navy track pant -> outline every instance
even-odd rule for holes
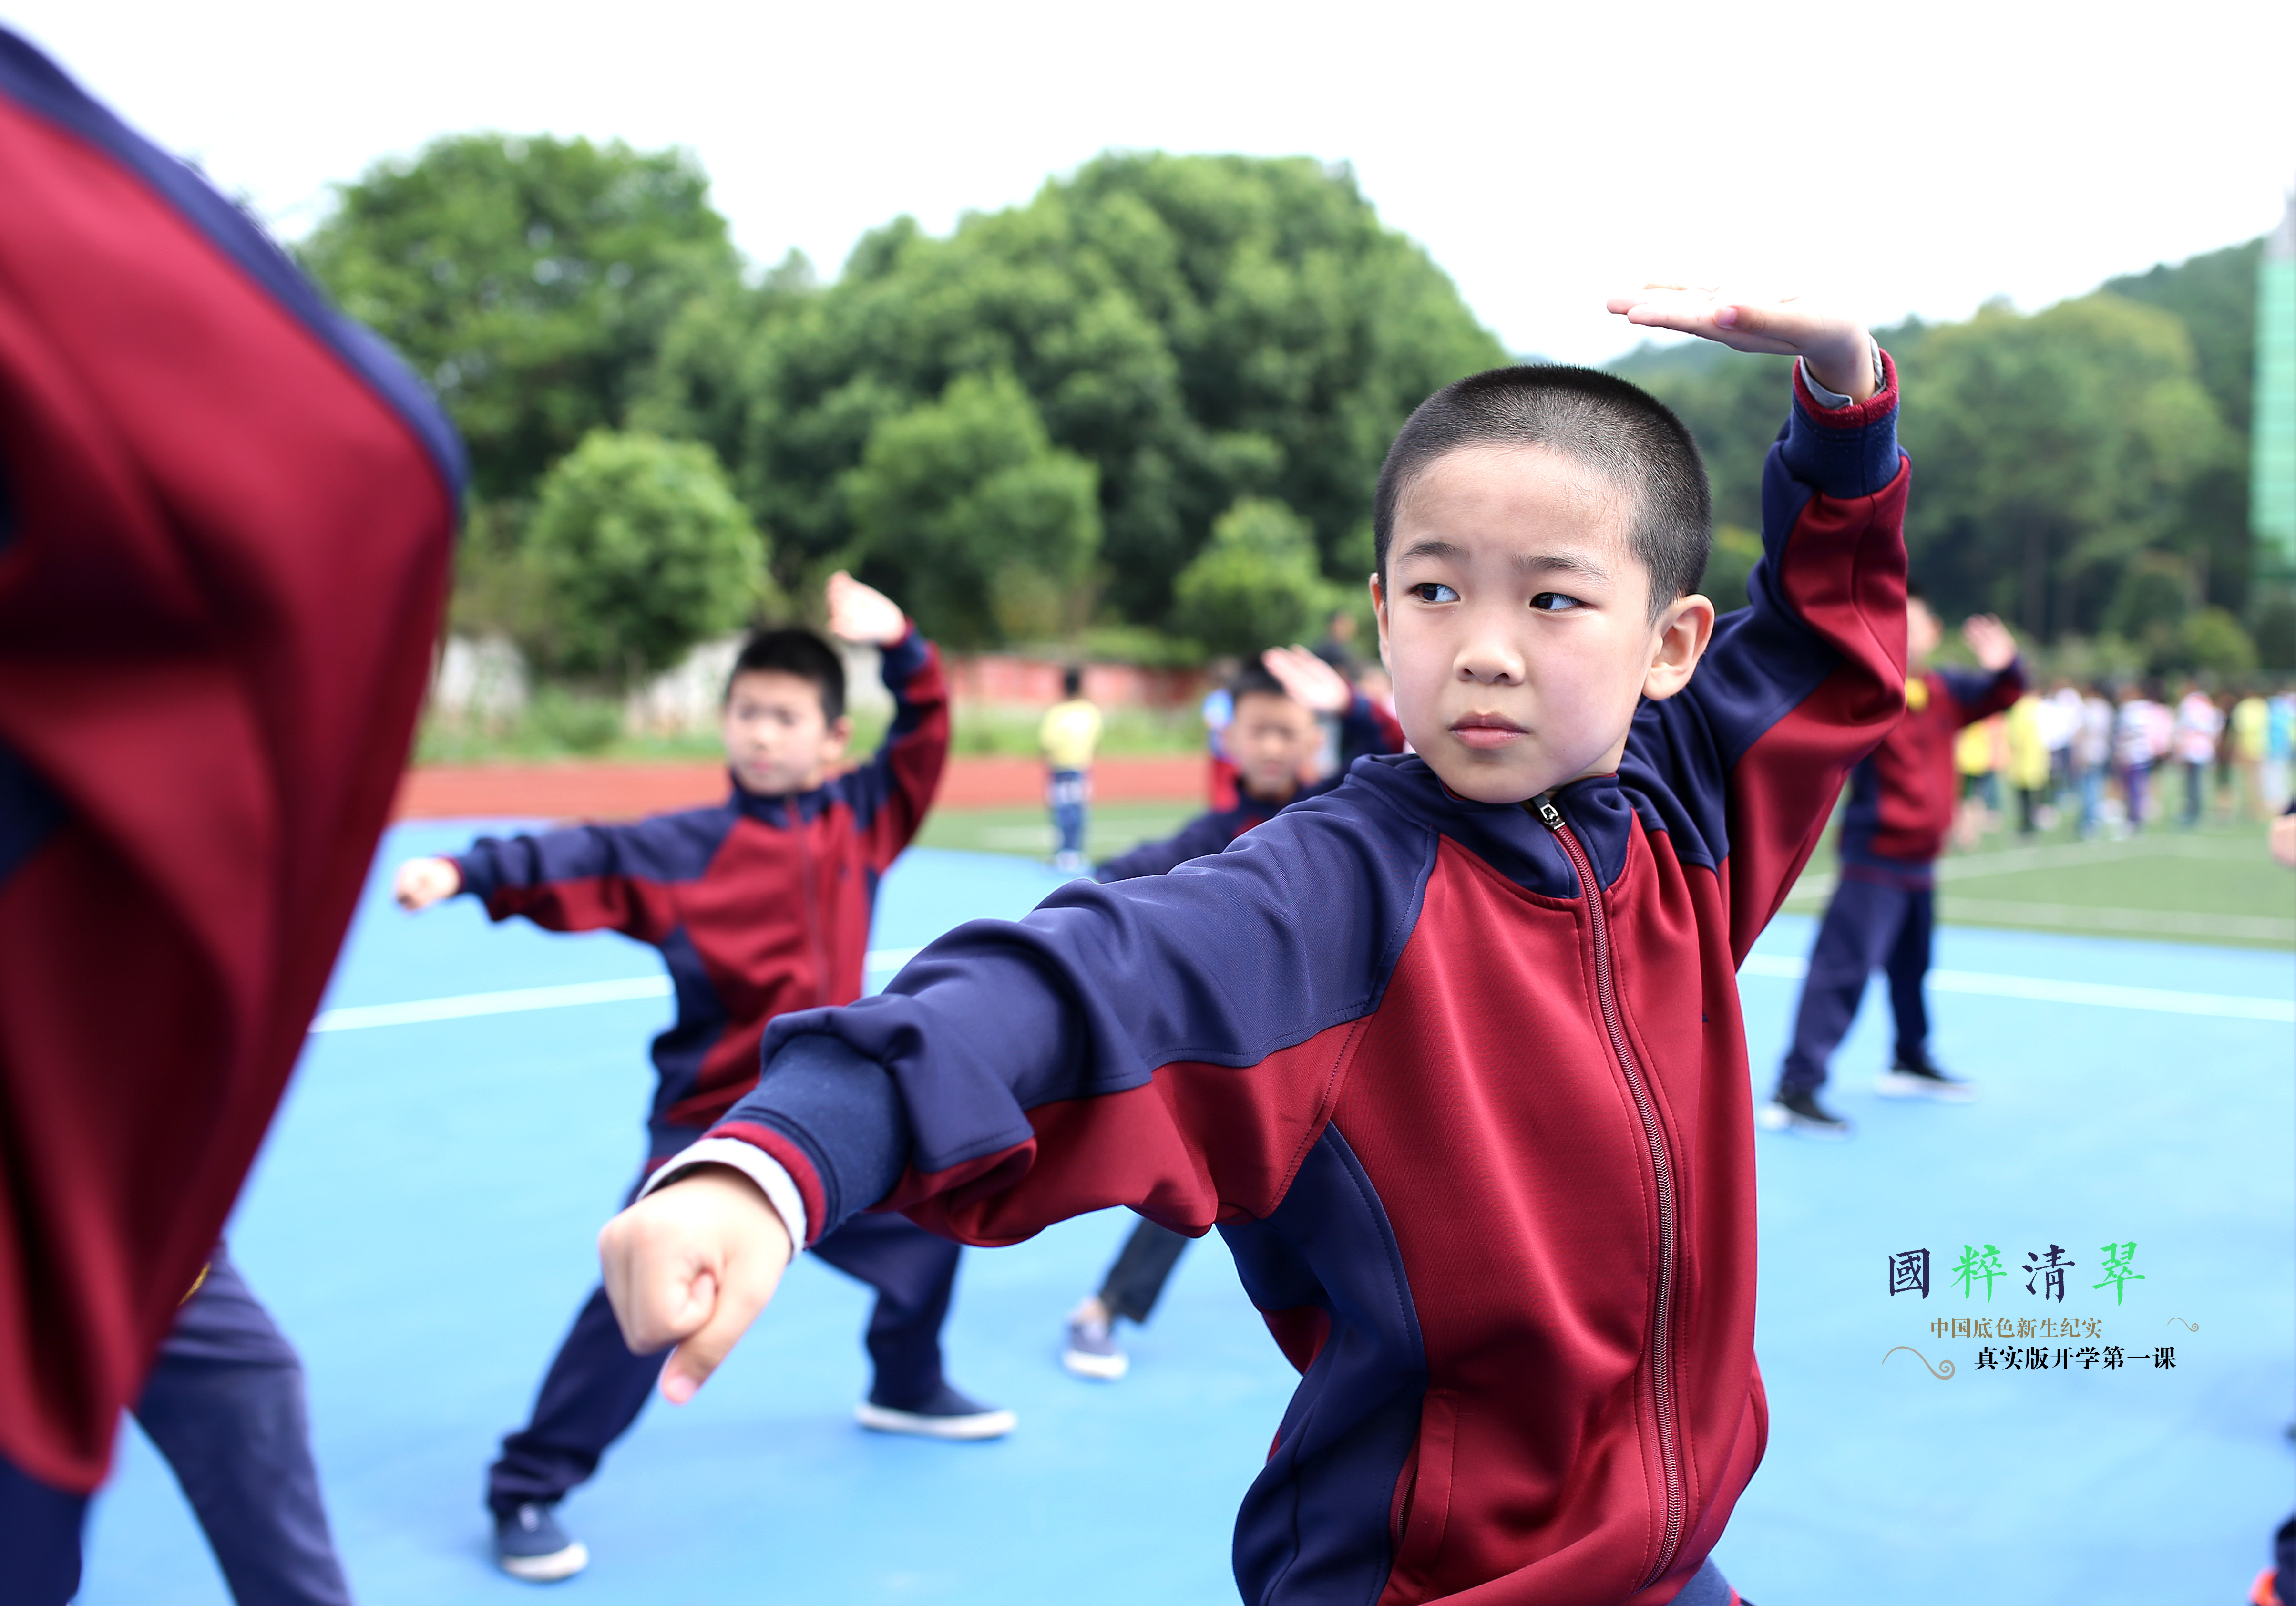
[[[1097,1297],[1113,1314],[1137,1323],[1145,1323],[1168,1280],[1192,1240],[1144,1218],[1137,1222],[1105,1278]]]
[[[1898,1063],[1923,1064],[1929,1028],[1922,986],[1931,961],[1935,894],[1928,885],[1906,885],[1901,878],[1862,876],[1853,865],[1845,868],[1831,898],[1809,957],[1793,1035],[1776,1090],[1780,1095],[1813,1091],[1826,1081],[1828,1061],[1856,1016],[1870,973],[1879,967],[1887,974],[1896,1028],[1896,1054]]]
[[[298,1358],[218,1245],[203,1281],[184,1304],[155,1362],[132,1412],[173,1470],[204,1531],[237,1606],[348,1606],[351,1597],[330,1535],[310,1449],[303,1375]],[[61,1606],[78,1587],[84,1498],[48,1488],[0,1461],[0,1552],[10,1560],[0,1577],[0,1600]]]
[[[529,1424],[504,1438],[501,1457],[488,1470],[488,1503],[499,1514],[526,1502],[553,1503],[594,1474],[605,1450],[636,1421],[653,1388],[665,1352],[636,1356],[626,1346],[602,1287],[590,1295],[545,1377]],[[893,1409],[912,1409],[929,1404],[944,1385],[939,1333],[951,1302],[962,1248],[895,1215],[864,1215],[853,1217],[814,1245],[811,1252],[879,1293],[864,1338],[874,1369],[870,1402]]]

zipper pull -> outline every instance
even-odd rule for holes
[[[1549,791],[1539,795],[1531,801],[1535,812],[1550,831],[1560,834],[1566,823],[1553,802],[1553,793]]]

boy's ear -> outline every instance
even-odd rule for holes
[[[840,755],[850,739],[853,729],[850,715],[841,715],[827,725],[824,733],[825,756],[832,759]]]
[[[1389,660],[1389,619],[1387,604],[1380,574],[1374,572],[1368,578],[1367,583],[1375,619],[1379,655],[1382,665],[1391,671],[1392,666]]]
[[[1677,693],[1689,680],[1710,640],[1716,619],[1716,610],[1709,597],[1694,593],[1677,598],[1661,615],[1653,631],[1653,653],[1644,679],[1644,696],[1652,700],[1663,700]]]

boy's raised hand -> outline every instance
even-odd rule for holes
[[[1744,351],[1800,356],[1808,362],[1811,376],[1829,390],[1859,402],[1875,394],[1871,335],[1861,321],[1806,305],[1796,295],[1738,296],[1719,287],[1651,283],[1636,292],[1610,298],[1606,309],[1636,325],[1694,334]]]
[[[1350,707],[1356,692],[1346,678],[1304,646],[1268,648],[1262,655],[1263,665],[1293,699],[1317,713],[1341,713]]]
[[[901,610],[881,592],[852,578],[847,572],[840,571],[830,577],[826,589],[829,631],[838,638],[852,642],[885,647],[898,642],[907,632],[909,623]]]
[[[454,896],[463,889],[460,870],[451,859],[430,857],[405,861],[395,874],[394,898],[401,908],[410,912],[417,911],[444,899]]]
[[[1963,638],[1982,668],[1997,673],[2017,657],[2019,650],[2013,634],[1996,617],[1988,614],[1968,617],[1962,628]]]
[[[676,1345],[660,1374],[660,1391],[675,1404],[690,1399],[770,1301],[794,1251],[784,1223],[754,1183],[731,1167],[707,1165],[643,1198],[607,1223],[598,1240],[603,1282],[628,1348],[643,1355]]]

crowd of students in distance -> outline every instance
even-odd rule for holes
[[[2281,812],[2292,797],[2292,740],[2296,738],[2296,687],[2254,684],[2212,688],[2192,677],[2177,683],[2173,696],[2159,679],[2077,683],[2061,676],[2046,690],[2033,688],[2005,712],[1964,729],[1955,750],[1961,795],[1955,844],[1966,851],[2014,813],[2016,833],[2030,837],[2071,818],[2080,839],[2125,837],[2170,818],[2188,830],[2208,819],[2262,821]]]

